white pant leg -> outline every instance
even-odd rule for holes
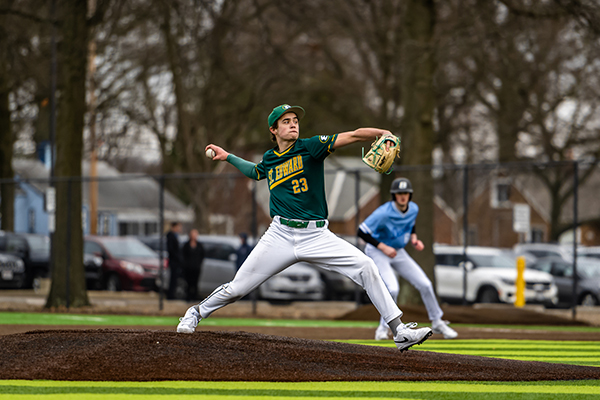
[[[365,250],[366,255],[370,257],[375,263],[384,282],[384,283],[396,304],[400,289],[398,280],[391,263],[392,259],[379,250],[375,247],[367,243]],[[387,327],[387,323],[381,317],[380,322],[380,326]]]
[[[412,259],[405,249],[399,249],[396,256],[391,262],[392,267],[397,271],[399,275],[407,281],[420,292],[421,297],[428,313],[429,319],[432,321],[439,319],[444,315],[438,303],[433,287],[432,283],[420,266]]]
[[[297,245],[295,249],[297,257],[300,261],[307,261],[321,268],[337,272],[350,278],[364,289],[383,319],[387,322],[403,315],[385,285],[374,262],[356,247],[340,238],[324,227],[313,229],[298,229],[295,233]]]
[[[216,289],[199,304],[199,310],[202,318],[207,318],[215,311],[238,300],[259,286],[268,279],[298,261],[294,255],[294,238],[289,232],[289,228],[285,229],[278,223],[272,223],[240,268],[231,282],[222,285]]]

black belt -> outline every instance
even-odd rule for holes
[[[290,220],[283,218],[279,218],[281,224],[285,225],[291,228],[298,228],[302,229],[304,228],[308,228],[308,226],[311,221],[300,221]],[[326,225],[326,220],[317,220],[313,222],[315,222],[317,228],[320,228]]]

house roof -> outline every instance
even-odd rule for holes
[[[100,161],[97,165],[97,176],[104,179],[98,183],[98,211],[108,211],[117,215],[121,221],[131,221],[156,220],[158,214],[159,198],[159,185],[154,179],[147,177],[142,177],[138,174],[123,174],[105,162]],[[164,196],[165,218],[169,220],[177,220],[183,222],[190,222],[194,220],[194,213],[192,209],[184,204],[169,192],[165,190]],[[49,178],[49,172],[40,161],[25,159],[13,159],[13,168],[16,174],[23,179],[45,179]],[[84,204],[89,204],[89,182],[84,182],[82,192],[82,200]],[[31,186],[43,193],[48,186],[47,182],[31,181]],[[82,161],[82,176],[89,176],[90,166],[89,161]],[[106,178],[114,178],[114,180],[106,180]]]
[[[587,167],[590,168],[595,168],[586,181],[580,184],[578,188],[578,221],[600,220],[600,207],[598,207],[598,195],[600,192],[600,169],[596,167]],[[549,219],[551,207],[551,197],[547,188],[539,178],[533,174],[519,176],[515,183],[525,196],[545,212]],[[560,215],[559,222],[565,224],[572,223],[573,217],[573,195],[565,203]],[[583,175],[586,171],[580,171],[579,176]]]

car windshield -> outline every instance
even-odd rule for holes
[[[595,278],[600,277],[600,262],[594,262],[588,261],[578,260],[577,268],[580,275],[584,278]]]
[[[115,257],[120,258],[131,257],[135,258],[140,257],[140,258],[149,257],[157,257],[157,254],[153,251],[147,246],[137,240],[129,239],[126,239],[118,241],[108,241],[102,242],[110,254]]]
[[[473,255],[469,254],[470,260],[478,267],[508,268],[515,268],[516,264],[510,258],[503,255]]]
[[[27,235],[26,238],[30,248],[34,252],[50,252],[50,241],[48,237],[44,236],[31,236]]]

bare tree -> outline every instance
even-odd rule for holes
[[[62,64],[61,75],[63,85],[60,95],[56,142],[56,151],[57,155],[55,173],[59,179],[56,183],[56,229],[53,239],[53,256],[52,283],[45,307],[59,307],[67,305],[76,307],[89,305],[85,282],[83,263],[83,237],[81,211],[82,207],[81,168],[83,144],[84,117],[87,110],[86,101],[86,85],[88,44],[90,28],[103,18],[110,4],[109,0],[98,2],[95,13],[88,17],[88,0],[59,2]],[[71,268],[67,274],[67,264]]]

